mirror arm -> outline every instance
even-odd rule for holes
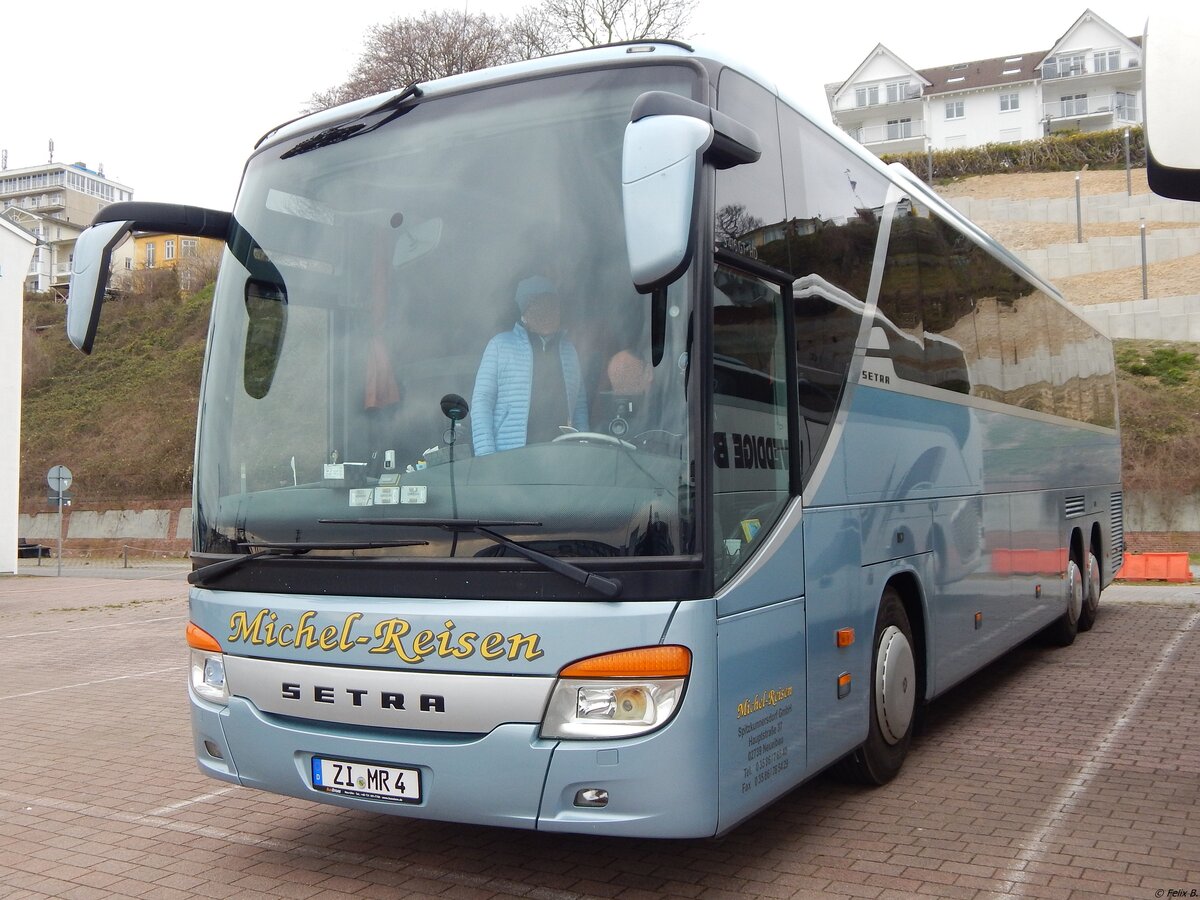
[[[729,116],[707,105],[676,94],[660,91],[651,91],[641,94],[633,105],[630,121],[635,122],[647,117],[662,115],[679,115],[697,119],[711,125],[714,131],[714,139],[705,152],[705,158],[717,168],[722,169],[755,162],[762,157],[761,142],[756,132]]]
[[[227,212],[179,204],[132,201],[112,203],[100,210],[92,220],[92,224],[120,221],[129,221],[134,230],[167,232],[226,240],[233,214]]]

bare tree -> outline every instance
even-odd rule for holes
[[[312,96],[307,106],[310,112],[421,82],[510,62],[540,57],[570,49],[628,40],[682,38],[698,0],[545,0],[539,5],[527,7],[513,19],[457,11],[427,12],[370,27],[366,35],[362,54],[346,82]]]
[[[697,0],[543,0],[542,4],[522,14],[522,18],[532,14],[543,17],[546,32],[561,41],[555,49],[564,49],[568,46],[586,47],[622,41],[653,39],[681,39],[685,37],[690,19],[695,10]]]
[[[326,91],[314,94],[308,105],[310,112],[353,100],[404,87],[410,84],[514,61],[521,58],[514,49],[514,43],[506,20],[481,13],[467,13],[455,11],[435,12],[426,11],[418,16],[398,19],[372,26],[367,32],[362,53],[347,81]]]
[[[176,264],[181,290],[185,293],[195,293],[215,280],[217,274],[222,253],[222,245],[205,241],[183,254]]]
[[[509,24],[514,50],[520,59],[533,59],[565,51],[573,46],[570,36],[561,31],[542,7],[530,6],[523,9]]]

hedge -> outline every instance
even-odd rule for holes
[[[928,179],[931,157],[934,182],[976,175],[1061,171],[1078,171],[1085,168],[1100,169],[1124,168],[1125,164],[1124,128],[1099,132],[1078,132],[1051,136],[1038,140],[1009,143],[992,143],[981,146],[884,155],[880,157],[885,163],[900,162],[923,179]],[[1144,166],[1145,153],[1143,129],[1139,126],[1129,127],[1130,139],[1130,158],[1133,166]]]

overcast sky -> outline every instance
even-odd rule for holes
[[[322,5],[272,0],[213,0],[191,4],[105,4],[64,0],[48,5],[19,0],[6,4],[0,92],[0,145],[11,169],[46,163],[51,138],[56,162],[82,162],[133,189],[135,198],[231,209],[246,158],[263,132],[300,114],[311,95],[345,80],[361,49],[364,33],[373,24],[431,9],[453,8],[509,16],[528,4],[523,0],[391,0],[352,0]],[[1088,6],[1066,0],[1005,0],[1000,4],[969,0],[855,0],[700,0],[691,40],[724,51],[775,81],[783,93],[826,115],[821,85],[846,79],[877,43],[883,43],[916,69],[1048,48],[1069,28]],[[1127,35],[1142,34],[1147,12],[1182,4],[1185,0],[1095,0],[1092,10]]]

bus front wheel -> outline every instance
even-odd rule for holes
[[[868,784],[881,785],[887,783],[899,772],[911,742],[919,688],[918,667],[910,623],[898,591],[889,584],[882,596],[874,633],[871,680],[869,725],[867,740],[840,764],[841,773],[852,780]]]

